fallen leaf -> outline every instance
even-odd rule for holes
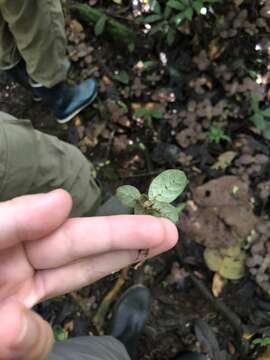
[[[256,358],[256,360],[270,360],[270,346],[268,346],[263,353]]]
[[[226,284],[226,280],[219,275],[219,273],[215,273],[213,277],[212,286],[212,292],[215,297],[219,297],[220,293],[221,295],[222,289],[223,289],[225,284]]]
[[[84,29],[82,25],[77,20],[73,19],[72,21],[71,19],[69,26],[72,31],[72,32],[76,33],[80,33],[83,32]]]
[[[228,151],[226,152],[225,152],[219,156],[217,161],[213,164],[211,168],[218,170],[221,169],[221,170],[225,170],[232,162],[235,157],[236,157],[237,153],[233,151]]]
[[[245,272],[246,253],[241,249],[241,245],[242,244],[238,243],[226,249],[211,249],[207,248],[204,252],[204,259],[209,269],[215,272],[218,272],[220,276],[226,279],[235,280],[239,280],[244,276]]]

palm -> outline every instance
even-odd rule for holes
[[[27,256],[27,243],[25,247],[23,244],[19,244],[8,249],[0,251],[0,271],[1,275],[0,282],[0,302],[5,299],[10,297],[14,297],[18,299],[27,305],[27,300],[35,290],[35,275],[36,271],[32,266]]]

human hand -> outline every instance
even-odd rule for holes
[[[40,317],[30,310],[32,306],[45,299],[88,285],[101,278],[133,263],[142,260],[138,257],[140,249],[149,249],[149,257],[157,255],[168,250],[175,245],[178,235],[175,226],[167,220],[148,216],[131,216],[127,215],[103,217],[68,219],[72,204],[69,194],[62,190],[57,190],[47,194],[25,196],[0,204],[0,317],[1,321],[0,332],[0,360],[41,360],[46,358],[53,342],[52,331],[48,324]]]

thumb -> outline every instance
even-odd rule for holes
[[[47,356],[51,349],[53,344],[53,335],[52,330],[48,323],[43,320],[42,318],[32,311],[24,307],[21,303],[13,300],[0,305],[0,317],[1,321],[0,332],[0,360],[42,360],[47,358]]]

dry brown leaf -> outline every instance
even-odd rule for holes
[[[71,20],[69,26],[72,31],[72,32],[76,33],[80,33],[83,32],[84,29],[80,22],[79,23],[76,19],[72,19],[74,20]]]
[[[68,332],[70,333],[71,332],[74,330],[74,321],[72,320],[64,324],[63,329]]]
[[[101,80],[103,84],[107,86],[111,86],[112,85],[112,81],[108,76],[104,75]]]
[[[74,124],[77,128],[78,127],[82,125],[82,122],[80,116],[77,115],[74,119]]]
[[[215,273],[213,277],[212,284],[212,292],[215,297],[219,297],[226,283],[226,280],[217,273]]]
[[[220,45],[219,42],[219,38],[214,38],[209,44],[208,51],[208,55],[209,59],[213,61],[214,60],[218,59],[223,52],[224,52],[225,48],[225,47]]]
[[[264,352],[257,357],[256,360],[270,360],[270,346],[267,346],[267,347]]]
[[[218,169],[224,170],[229,166],[235,157],[236,157],[237,153],[233,151],[229,151],[225,152],[218,157],[218,159],[212,166],[213,169],[220,170]]]

